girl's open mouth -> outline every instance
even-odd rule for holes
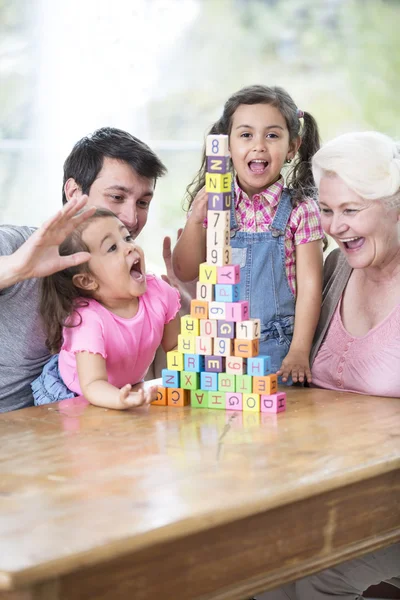
[[[131,268],[130,272],[130,276],[135,280],[141,282],[144,278],[144,276],[141,269],[141,263],[140,258],[137,258],[134,262]]]
[[[269,162],[262,160],[253,160],[248,163],[248,165],[250,170],[255,174],[263,174],[268,166]]]

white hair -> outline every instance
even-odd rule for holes
[[[400,144],[393,141],[389,136],[376,132],[355,132],[341,135],[326,143],[314,156],[312,160],[312,167],[315,183],[319,188],[321,178],[325,175],[336,175],[342,179],[350,189],[366,200],[386,199],[391,206],[400,207]]]

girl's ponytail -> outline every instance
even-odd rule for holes
[[[295,200],[300,200],[305,197],[315,195],[315,187],[311,164],[311,160],[313,156],[320,148],[320,137],[317,123],[313,116],[307,112],[303,112],[303,128],[301,138],[302,142],[298,151],[298,159],[287,179],[288,185],[294,192]]]

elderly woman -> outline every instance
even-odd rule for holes
[[[318,186],[323,228],[335,241],[339,247],[328,256],[324,268],[323,304],[311,357],[313,385],[328,389],[400,398],[400,147],[385,135],[373,132],[343,134],[321,148],[313,158],[313,170],[315,181]],[[358,559],[350,561],[270,592],[257,596],[257,600],[326,600],[336,597],[346,600],[359,599],[367,588],[382,581],[388,581],[400,588],[400,543]]]

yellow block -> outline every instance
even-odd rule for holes
[[[180,318],[181,326],[181,331],[182,335],[187,336],[198,336],[200,331],[199,330],[199,319],[190,316],[190,314]]]
[[[260,395],[258,394],[245,394],[244,392],[243,397],[243,411],[246,412],[260,412]]]
[[[201,263],[199,269],[199,281],[203,283],[217,284],[217,267],[213,265],[206,263]]]
[[[193,354],[195,353],[195,336],[191,335],[187,336],[180,334],[178,336],[178,351],[182,353]]]
[[[231,190],[232,181],[232,177],[231,173],[222,174],[214,173],[206,173],[206,192],[210,193],[215,192],[219,193],[228,192]]]
[[[178,351],[171,351],[167,352],[167,368],[170,370],[178,371],[182,371],[184,368],[184,358],[182,353]]]

